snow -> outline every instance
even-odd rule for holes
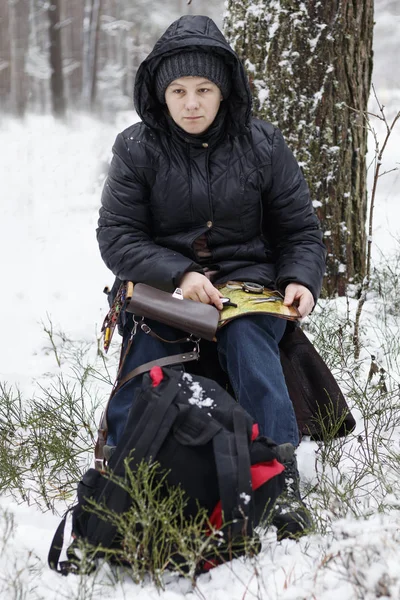
[[[205,396],[205,390],[201,386],[199,382],[193,380],[192,375],[188,373],[184,373],[182,377],[183,380],[186,381],[189,388],[193,395],[187,400],[190,404],[198,406],[200,408],[206,407],[212,409],[215,404],[212,398]]]
[[[114,122],[76,115],[64,126],[49,117],[30,116],[21,121],[3,119],[0,130],[1,150],[0,163],[1,199],[0,242],[3,288],[1,298],[2,327],[0,381],[19,387],[23,398],[37,393],[39,384],[48,385],[60,373],[72,378],[66,354],[61,356],[61,369],[56,362],[43,328],[51,322],[55,332],[65,332],[69,339],[90,348],[90,358],[95,359],[99,330],[107,309],[103,287],[112,284],[113,278],[100,259],[95,234],[100,193],[116,133],[135,120],[135,114],[129,112],[118,114]],[[18,598],[30,600],[94,600],[105,596],[118,600],[134,597],[139,600],[195,600],[198,596],[213,600],[240,600],[254,598],[265,600],[333,599],[350,600],[400,597],[400,498],[394,494],[386,496],[387,514],[380,514],[378,501],[370,491],[360,503],[360,518],[344,514],[342,505],[329,507],[338,517],[325,534],[309,535],[298,542],[284,541],[278,544],[273,530],[263,535],[263,552],[253,560],[234,560],[198,578],[198,589],[193,591],[187,581],[172,576],[165,581],[165,591],[160,593],[149,583],[139,586],[128,579],[117,581],[106,565],[95,576],[62,578],[47,567],[47,551],[59,521],[59,515],[41,511],[35,503],[18,502],[7,496],[0,496],[0,599],[7,600]],[[400,242],[399,170],[379,178],[372,242],[373,260],[388,258]],[[363,334],[378,365],[400,382],[400,358],[380,350],[386,323],[395,331],[398,325],[389,312],[384,314],[371,291],[364,307]],[[298,450],[299,468],[303,481],[311,486],[317,484],[316,457],[322,449],[315,443],[305,440]],[[332,310],[334,324],[356,309],[356,299],[341,298],[334,302],[321,306],[321,310]],[[386,171],[399,165],[400,130],[398,126],[389,142],[383,164]],[[399,107],[400,90],[384,90],[388,117]],[[106,399],[110,386],[99,382],[100,395]],[[194,399],[206,406],[200,390],[192,389]],[[351,461],[363,448],[351,447],[347,461]],[[378,135],[384,135],[384,124],[374,122]],[[399,429],[392,441],[399,448]],[[110,359],[110,369],[115,371],[115,359]],[[365,354],[361,357],[367,365],[371,358]],[[58,510],[63,511],[64,504],[59,501]],[[387,469],[388,480],[394,475]],[[361,432],[360,415],[356,414]]]
[[[243,499],[244,503],[247,504],[250,502],[251,498],[249,495],[243,492],[240,494],[240,498]]]

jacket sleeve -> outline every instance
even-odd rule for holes
[[[273,138],[272,163],[272,183],[263,200],[264,210],[264,226],[267,239],[272,242],[272,246],[276,259],[277,286],[282,292],[289,283],[298,283],[307,287],[312,292],[315,302],[320,295],[325,268],[326,249],[322,241],[322,233],[312,205],[307,184],[296,160],[286,144],[280,131],[276,129]]]
[[[120,279],[144,283],[170,292],[176,288],[185,272],[190,271],[203,272],[202,268],[190,259],[179,253],[155,243],[152,237],[150,198],[151,189],[149,183],[150,175],[154,175],[154,169],[143,156],[147,153],[139,152],[137,160],[132,158],[123,135],[119,133],[113,148],[113,156],[106,182],[103,189],[97,235],[101,255],[108,268]]]

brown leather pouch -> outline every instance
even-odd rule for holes
[[[161,322],[199,337],[210,341],[214,340],[218,324],[219,316],[219,311],[213,306],[198,302],[186,299],[180,299],[172,296],[172,294],[142,283],[136,283],[133,288],[133,292],[130,300],[126,306],[126,310],[136,316],[150,318]]]

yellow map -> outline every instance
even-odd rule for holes
[[[247,292],[242,289],[232,289],[232,286],[217,285],[217,287],[224,297],[229,298],[232,303],[237,305],[237,307],[229,306],[224,307],[220,312],[219,327],[221,327],[231,320],[244,314],[250,314],[265,313],[290,320],[297,320],[301,318],[300,314],[296,306],[285,306],[283,303],[283,296],[279,291],[269,290],[265,290],[261,293]]]

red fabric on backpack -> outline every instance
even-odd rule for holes
[[[275,459],[268,462],[262,462],[251,466],[251,482],[253,491],[257,490],[262,485],[275,476],[278,475],[284,471],[284,466],[278,461]],[[210,524],[217,529],[222,528],[222,520],[221,501],[219,501],[215,507],[210,517]],[[252,442],[259,436],[259,428],[257,424],[254,424],[252,430]],[[208,568],[212,568],[213,565]]]
[[[161,367],[157,366],[154,366],[150,371],[150,375],[152,382],[152,387],[157,387],[163,379],[164,375]]]

